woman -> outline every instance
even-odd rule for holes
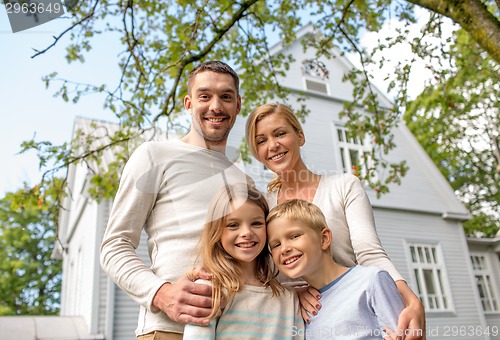
[[[389,259],[381,245],[377,234],[371,205],[359,179],[353,175],[324,176],[311,172],[303,162],[299,148],[305,144],[305,137],[300,123],[290,108],[285,105],[272,103],[257,107],[248,118],[246,128],[246,138],[253,156],[277,175],[268,185],[268,202],[271,207],[290,199],[302,199],[318,205],[324,213],[335,240],[335,247],[332,247],[332,256],[337,263],[350,267],[358,263],[362,265],[375,265],[389,272],[394,280],[405,302],[405,308],[399,316],[397,333],[406,335],[406,339],[425,339],[425,315],[423,306],[418,298],[412,291]],[[301,294],[301,302],[305,310],[312,314],[317,313],[318,302],[312,296],[319,296],[318,292],[309,288],[310,294]],[[302,313],[306,322],[310,321],[307,315]],[[414,336],[408,336],[410,331],[414,331]]]

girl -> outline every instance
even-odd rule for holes
[[[212,275],[211,281],[196,280],[197,283],[211,284],[212,288],[212,319],[208,327],[190,325],[186,325],[184,332],[184,339],[243,339],[303,339],[303,322],[300,315],[298,299],[294,291],[284,287],[278,283],[267,243],[265,220],[269,210],[265,198],[256,188],[246,185],[226,186],[215,196],[208,210],[207,221],[202,235],[200,248],[201,266]],[[223,308],[223,301],[227,301],[227,305]]]
[[[335,247],[332,247],[332,254],[335,261],[344,266],[351,267],[356,264],[377,266],[388,271],[396,282],[397,287],[405,302],[406,307],[399,316],[398,331],[414,330],[415,337],[407,335],[406,339],[420,339],[425,332],[425,315],[423,306],[418,298],[412,291],[389,259],[380,243],[376,230],[371,205],[360,181],[354,175],[346,174],[335,176],[322,176],[309,170],[301,157],[300,147],[305,144],[305,136],[300,123],[290,108],[285,105],[272,103],[259,106],[249,116],[246,127],[246,140],[254,157],[275,173],[276,177],[268,185],[268,202],[271,207],[291,199],[302,199],[319,206],[326,218],[335,240]],[[305,309],[314,314],[317,310],[318,303],[313,296],[319,296],[318,291],[310,290],[311,294],[302,294],[301,301]],[[306,322],[310,321],[309,316],[303,313]]]

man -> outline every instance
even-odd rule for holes
[[[230,162],[225,155],[227,139],[241,107],[238,75],[227,65],[218,61],[210,61],[197,66],[190,74],[188,80],[188,93],[184,99],[184,107],[192,116],[191,130],[180,140],[144,143],[134,152],[124,169],[101,248],[101,265],[116,284],[141,305],[136,334],[140,340],[153,339],[182,339],[184,323],[209,324],[206,318],[211,312],[211,287],[193,283],[196,278],[210,279],[209,274],[196,271],[188,277],[184,273],[195,266],[196,247],[205,221],[207,204],[218,189],[224,185],[247,181],[247,177]],[[148,266],[137,256],[136,251],[143,227],[148,236],[148,247],[152,265]]]

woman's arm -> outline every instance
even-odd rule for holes
[[[376,230],[372,207],[365,191],[360,181],[352,176],[348,175],[344,175],[344,201],[346,221],[349,229],[351,241],[356,258],[359,264],[367,266],[372,265],[385,269],[392,276],[405,303],[405,307],[399,316],[397,334],[407,334],[405,338],[409,340],[418,339],[425,339],[425,313],[422,303],[409,287],[388,257],[381,244]]]
[[[394,281],[404,279],[389,258],[381,243],[377,230],[372,206],[365,190],[359,179],[353,175],[345,174],[342,179],[339,190],[341,199],[341,203],[344,208],[343,212],[345,216],[345,226],[339,225],[336,228],[347,228],[349,235],[351,248],[354,253],[357,264],[365,266],[375,266],[384,269],[390,274]]]
[[[395,283],[405,303],[405,307],[399,316],[396,334],[405,334],[405,340],[409,340],[426,339],[425,312],[424,308],[421,302],[404,280],[399,280]]]

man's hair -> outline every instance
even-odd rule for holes
[[[285,218],[300,222],[314,230],[320,233],[327,225],[326,219],[320,208],[313,204],[304,200],[296,199],[292,199],[279,204],[272,209],[267,216],[266,223],[269,224],[274,220],[280,218]]]
[[[206,71],[210,71],[218,73],[229,74],[233,79],[236,89],[237,95],[239,95],[239,78],[237,74],[230,66],[223,62],[215,60],[216,61],[207,61],[202,63],[197,66],[189,73],[188,78],[188,94],[191,95],[192,84],[196,75],[202,72]]]

